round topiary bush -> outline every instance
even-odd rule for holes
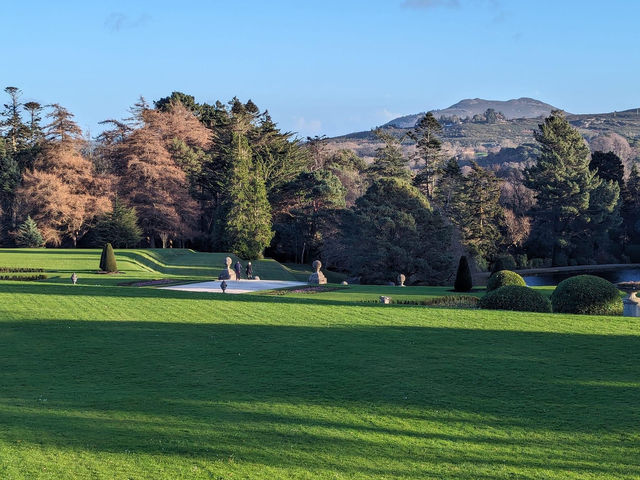
[[[504,286],[526,286],[526,283],[522,277],[518,274],[512,271],[508,270],[502,270],[492,274],[489,278],[487,284],[487,291],[489,292]]]
[[[553,311],[557,313],[567,313],[597,315],[621,315],[623,310],[623,303],[618,289],[610,282],[602,278],[591,275],[579,275],[567,279],[559,283],[551,296]]]
[[[483,309],[523,311],[533,312],[550,313],[552,310],[551,302],[543,295],[537,291],[525,286],[515,285],[507,285],[491,291],[479,300],[479,307]]]

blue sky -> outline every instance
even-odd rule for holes
[[[281,127],[305,135],[325,134],[331,136],[375,127],[395,117],[435,108],[444,108],[466,97],[504,100],[523,96],[534,97],[574,113],[593,113],[640,107],[640,0],[591,1],[587,0],[467,0],[221,1],[49,1],[24,1],[4,4],[0,43],[3,47],[0,78],[3,84],[22,88],[24,100],[63,104],[73,112],[81,126],[97,133],[99,120],[125,117],[127,108],[141,95],[152,101],[177,90],[192,94],[200,102],[227,101],[235,95],[244,100],[253,99],[261,109],[268,109]]]

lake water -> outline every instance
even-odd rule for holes
[[[588,272],[584,271],[571,273],[567,272],[529,276],[522,276],[528,286],[552,286],[556,285],[563,280],[570,277],[583,274],[588,274],[598,276],[606,279],[613,283],[629,281],[640,281],[640,268],[623,268],[623,269],[604,271]]]

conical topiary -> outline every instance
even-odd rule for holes
[[[454,284],[454,291],[459,292],[469,292],[473,287],[472,278],[470,269],[467,258],[466,256],[462,256],[460,259],[456,277]]]
[[[111,273],[117,272],[117,267],[115,255],[114,251],[111,244],[107,243],[105,247],[105,266],[104,271]]]
[[[106,256],[106,243],[102,250],[101,255],[99,267],[100,272],[101,271],[105,271],[106,267],[106,262],[105,264]]]

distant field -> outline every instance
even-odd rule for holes
[[[640,479],[640,325],[636,319],[444,309],[360,303],[384,295],[423,298],[453,293],[446,287],[355,287],[317,294],[253,295],[223,295],[116,286],[112,283],[71,285],[62,278],[43,282],[0,282],[0,479],[415,479]],[[153,276],[158,271],[181,278],[217,270],[209,254],[165,252],[123,255],[118,251],[127,278]],[[68,273],[78,269],[91,280],[95,253],[26,253],[0,251],[0,266],[19,258]]]

